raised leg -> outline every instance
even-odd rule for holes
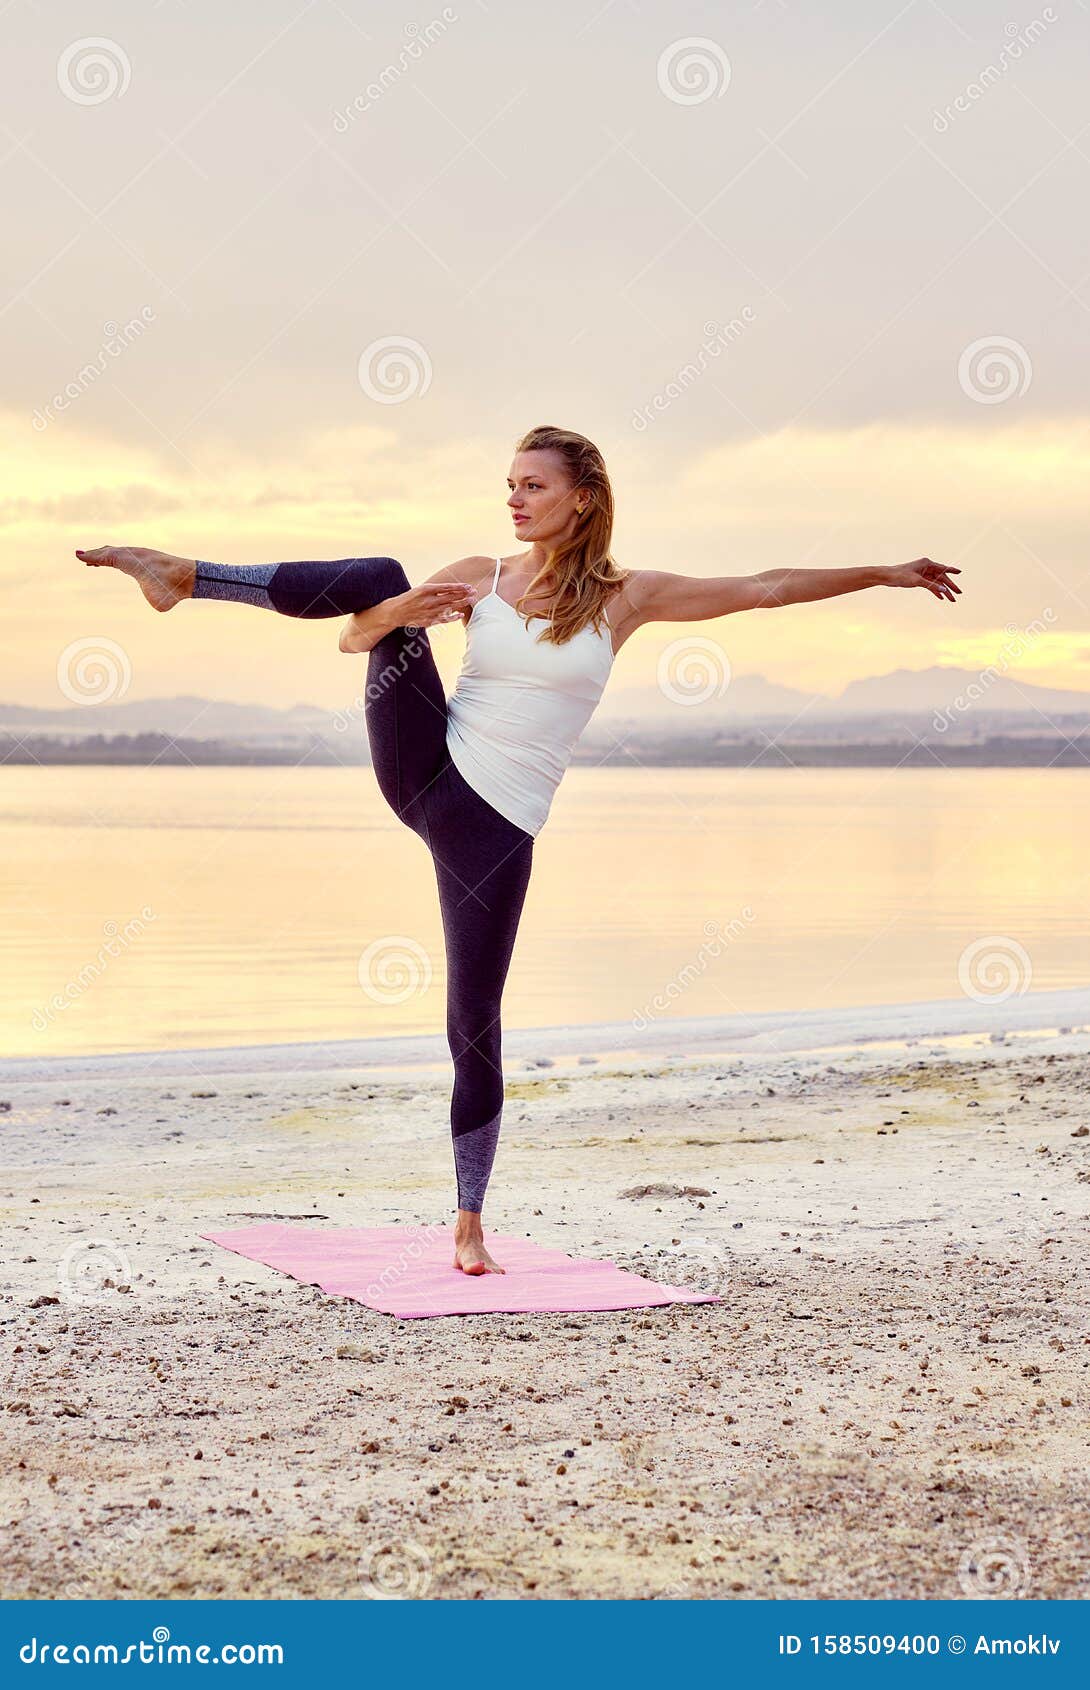
[[[94,549],[76,549],[76,554],[88,567],[109,567],[133,577],[155,610],[166,611],[188,598],[242,602],[300,618],[328,618],[370,609],[388,597],[411,588],[398,561],[385,556],[233,565],[183,557],[149,548],[105,545]],[[392,579],[399,584],[391,590]]]
[[[232,565],[181,557],[148,548],[107,545],[75,553],[89,567],[111,567],[134,578],[152,607],[165,612],[189,597],[246,603],[293,617],[310,619],[350,616],[412,591],[402,564],[386,556]],[[422,799],[446,761],[446,697],[423,626],[395,627],[370,650],[363,707],[376,777],[384,795],[399,818],[424,835]]]
[[[228,565],[196,559],[192,597],[244,602],[291,616],[312,619],[344,616],[368,609],[397,593],[409,590],[410,583],[397,560],[380,556],[244,565]],[[391,590],[392,579],[400,583]]]

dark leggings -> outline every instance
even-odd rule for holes
[[[531,871],[533,836],[503,816],[470,787],[450,759],[446,745],[447,701],[425,630],[400,627],[383,637],[368,655],[365,720],[375,774],[382,794],[397,817],[422,838],[432,857],[437,880],[447,963],[446,1034],[454,1066],[451,1121],[459,1210],[481,1211],[499,1137],[504,1091],[501,1058],[501,1000]],[[194,598],[231,598],[302,618],[346,616],[411,589],[402,565],[389,556],[234,566],[198,561]]]

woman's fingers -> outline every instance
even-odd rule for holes
[[[472,593],[473,589],[466,584],[460,583],[441,583],[422,586],[417,590],[426,600],[433,599],[440,603],[447,602],[453,602],[459,599],[463,599]]]
[[[411,591],[408,603],[414,621],[421,623],[438,620],[450,620],[474,599],[474,589],[463,583],[440,583],[425,585]]]
[[[956,597],[961,593],[961,589],[949,576],[962,572],[955,566],[945,566],[927,558],[921,558],[912,566],[915,571],[918,583],[927,587],[936,597],[949,602],[956,602]]]
[[[924,587],[938,598],[954,603],[961,589],[949,579],[947,568],[928,559],[921,559],[906,567],[905,584],[911,586]]]
[[[888,575],[890,584],[911,588],[924,587],[935,596],[945,601],[955,602],[963,590],[950,577],[962,572],[957,566],[947,566],[925,557],[893,568]]]

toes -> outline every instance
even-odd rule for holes
[[[470,1276],[478,1276],[488,1273],[504,1274],[506,1270],[497,1264],[490,1262],[486,1263],[481,1261],[464,1264],[456,1258],[452,1265],[456,1269]]]

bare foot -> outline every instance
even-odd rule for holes
[[[486,1273],[504,1273],[505,1269],[496,1263],[484,1246],[483,1233],[478,1216],[468,1211],[460,1211],[455,1230],[455,1252],[453,1267],[471,1275],[480,1275]]]
[[[103,546],[92,550],[76,549],[76,555],[89,566],[111,566],[134,578],[150,604],[158,611],[167,611],[183,599],[192,597],[195,574],[195,560],[177,557],[148,548]]]

